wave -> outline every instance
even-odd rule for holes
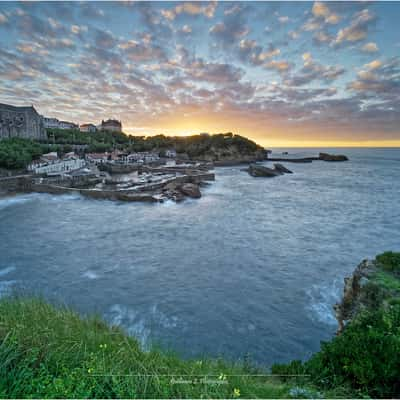
[[[29,194],[25,195],[19,195],[2,198],[0,200],[0,209],[3,209],[12,206],[29,202],[37,198],[37,194]]]
[[[307,291],[307,295],[309,298],[309,303],[307,308],[311,313],[311,318],[327,325],[336,325],[337,321],[334,314],[333,305],[339,301],[340,301],[341,292],[343,288],[340,280],[336,278],[333,282],[320,285],[314,285]]]
[[[152,333],[160,331],[160,328],[169,329],[175,329],[178,325],[178,318],[174,316],[168,316],[159,310],[156,304],[146,311],[140,313],[127,306],[119,304],[114,304],[105,315],[106,319],[110,321],[114,325],[120,326],[126,329],[128,333],[138,339],[143,350],[147,351],[150,349],[151,343],[150,338]]]
[[[0,277],[4,276],[16,270],[17,269],[13,266],[9,266],[11,267],[5,267],[7,268],[0,269]]]
[[[84,199],[79,193],[64,194],[60,195],[56,195],[44,193],[32,193],[28,194],[18,195],[8,197],[0,198],[0,210],[16,205],[27,203],[37,200],[44,200],[57,202]]]
[[[98,273],[97,275],[94,271],[88,270],[89,271],[85,271],[82,275],[82,277],[87,278],[92,280],[93,279],[97,279],[98,277]]]

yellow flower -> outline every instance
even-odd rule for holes
[[[224,374],[220,374],[219,378],[217,379],[222,380],[226,380],[226,375]]]
[[[240,389],[236,388],[234,388],[233,395],[235,397],[239,397],[240,395]]]
[[[93,372],[93,370],[94,369],[90,368],[87,370],[89,374]]]

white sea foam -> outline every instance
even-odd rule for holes
[[[0,209],[5,209],[5,208],[20,204],[26,203],[35,199],[38,196],[35,194],[28,194],[26,195],[21,195],[9,197],[7,197],[0,199]]]
[[[0,277],[4,276],[16,270],[17,269],[13,266],[9,266],[11,267],[7,267],[3,269],[0,269]]]
[[[82,276],[86,278],[91,279],[91,280],[99,278],[98,277],[98,273],[97,275],[94,271],[88,270],[89,271],[85,271]]]
[[[128,332],[131,335],[138,339],[143,349],[146,350],[148,349],[148,341],[150,333],[150,329],[146,328],[145,320],[139,316],[137,312],[126,306],[118,304],[114,304],[110,309],[110,311],[107,315],[110,320],[112,324],[124,327]]]
[[[333,282],[325,284],[319,285],[313,285],[312,288],[307,291],[307,295],[309,298],[309,304],[307,307],[311,312],[311,318],[328,325],[337,325],[333,309],[333,305],[340,300],[340,295],[342,288],[340,284],[340,280],[336,279]]]
[[[158,309],[157,305],[152,306],[149,310],[140,313],[127,306],[119,304],[113,304],[106,315],[106,317],[112,324],[124,327],[129,334],[137,338],[144,350],[149,350],[150,346],[150,337],[152,332],[152,328],[155,328],[158,332],[160,327],[166,329],[172,329],[177,327],[178,323],[178,318],[174,316],[169,317]]]

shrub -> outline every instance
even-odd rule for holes
[[[363,392],[368,395],[379,397],[398,397],[400,393],[400,382],[399,378],[400,364],[400,305],[397,304],[384,308],[372,312],[364,311],[348,325],[341,335],[335,338],[330,342],[322,344],[321,351],[317,353],[305,364],[306,370],[316,384],[326,388],[332,388],[342,385],[350,385],[354,390]]]
[[[34,159],[38,158],[43,152],[43,148],[39,143],[32,140],[20,138],[11,138],[0,141],[0,167],[11,169],[17,169],[24,168]]]
[[[376,260],[378,263],[384,270],[394,272],[400,272],[400,253],[396,252],[388,251],[381,254],[376,257]]]

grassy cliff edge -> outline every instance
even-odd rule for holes
[[[146,352],[141,349],[137,340],[126,335],[120,328],[108,325],[97,317],[82,317],[67,308],[55,307],[39,299],[14,297],[7,297],[0,300],[0,398],[185,398],[262,398],[369,397],[398,397],[400,393],[399,377],[400,373],[400,254],[388,252],[376,257],[374,261],[358,267],[351,278],[346,280],[344,296],[336,311],[343,324],[340,334],[328,342],[322,343],[321,350],[305,362],[294,361],[289,364],[272,366],[272,371],[257,369],[245,363],[232,364],[221,360],[183,360],[174,354],[156,348]],[[267,376],[271,372],[277,376]]]

